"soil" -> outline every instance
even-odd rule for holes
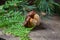
[[[42,20],[42,22],[41,26],[39,26],[33,29],[33,31],[29,34],[31,35],[29,35],[32,40],[60,40],[60,18],[57,16],[50,18],[46,20]],[[43,29],[40,28],[43,27]]]
[[[60,40],[60,18],[56,16],[54,17],[50,17],[52,18],[42,20],[42,21],[41,25],[34,28],[29,35],[29,37],[33,40]],[[19,37],[15,37],[10,35],[4,35],[1,31],[0,33],[0,37],[5,39],[8,40],[19,40]]]

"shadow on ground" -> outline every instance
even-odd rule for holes
[[[40,22],[40,25],[35,27],[32,31],[42,30],[53,29],[47,26],[50,26],[42,22],[41,24]]]

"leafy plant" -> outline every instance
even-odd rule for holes
[[[57,14],[54,14],[60,16],[60,5],[59,7],[55,5],[54,4],[55,7],[54,12]],[[59,4],[60,4],[60,3],[59,2]]]
[[[28,38],[28,36],[29,32],[33,29],[31,28],[25,28],[23,25],[23,23],[25,19],[25,15],[21,15],[21,14],[25,14],[29,9],[29,11],[34,9],[34,7],[33,6],[29,6],[27,2],[23,0],[7,0],[4,5],[1,5],[0,8],[0,28],[4,28],[4,33],[6,34],[10,34],[16,36],[18,36],[24,38],[23,40],[26,39],[27,40]],[[28,10],[27,11],[27,9],[28,9]],[[26,36],[27,36],[27,37],[26,38]],[[22,40],[22,39],[21,38],[21,40]]]
[[[29,33],[32,29],[33,28],[25,28],[23,25],[24,19],[25,21],[25,16],[21,15],[21,13],[19,11],[15,12],[13,11],[8,12],[10,13],[5,14],[5,17],[1,17],[5,19],[1,20],[3,19],[0,20],[1,22],[0,27],[3,27],[4,25],[5,30],[4,28],[4,33],[16,36],[20,36],[18,37],[23,38],[23,40],[25,39],[29,39],[27,38]],[[21,40],[22,40],[22,39],[21,38]]]
[[[27,1],[28,0],[14,0],[10,1],[12,0],[7,0],[4,6],[4,9],[9,11],[10,10],[19,11],[24,13],[22,14],[26,14],[27,12],[32,10],[36,8],[34,5],[30,6]]]
[[[55,8],[54,9],[54,5],[59,6],[60,6],[58,3],[54,2],[54,0],[35,0],[35,4],[39,9],[40,11],[45,12],[50,15],[53,13]]]

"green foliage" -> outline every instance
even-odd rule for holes
[[[24,13],[22,14],[26,14],[27,12],[32,10],[35,9],[34,5],[30,6],[29,5],[27,2],[27,0],[14,0],[10,1],[12,0],[8,1],[10,0],[6,1],[5,6],[4,4],[4,9],[9,11],[10,10],[19,11]]]
[[[23,25],[23,23],[25,19],[25,15],[21,15],[23,14],[26,14],[26,12],[34,9],[36,7],[30,6],[29,6],[27,2],[24,0],[7,0],[4,5],[1,5],[0,8],[0,28],[4,28],[4,33],[6,34],[10,34],[16,36],[18,36],[24,38],[20,40],[25,40],[23,39],[28,40],[29,39],[28,36],[29,32],[33,29],[31,28],[25,28]],[[25,37],[26,36],[28,37]]]
[[[26,39],[27,40],[28,38],[27,37],[32,28],[26,28],[23,26],[23,23],[25,19],[25,16],[22,15],[20,15],[21,13],[20,12],[13,12],[13,11],[11,11],[8,14],[6,14],[4,18],[5,20],[4,21],[3,20],[1,20],[2,22],[1,23],[2,23],[2,25],[0,25],[1,27],[4,26],[6,29],[4,29],[4,33],[6,33],[6,34],[10,34],[15,36],[18,36],[23,38],[23,40]],[[24,38],[23,38],[24,37]],[[22,39],[21,40],[22,40]]]
[[[60,7],[59,7],[55,5],[53,6],[55,6],[55,10],[53,11],[57,14],[55,15],[59,15],[60,17]],[[60,3],[59,2],[59,4],[60,4]]]
[[[25,36],[26,37],[23,37],[19,40],[31,40],[29,37]]]
[[[35,3],[35,4],[39,9],[41,11],[45,12],[50,15],[53,13],[54,13],[54,8],[55,10],[54,5],[59,6],[60,6],[58,3],[54,2],[54,0],[36,0]]]

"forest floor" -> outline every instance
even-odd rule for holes
[[[39,26],[33,29],[29,35],[29,37],[33,40],[60,40],[60,18],[56,16],[45,20],[42,20],[42,24]],[[4,35],[0,30],[0,37],[3,38],[7,40],[19,40],[19,37],[15,37],[10,35],[6,36],[8,35]],[[45,28],[43,29],[39,28],[41,27]]]
[[[43,21],[42,24],[42,25],[38,27],[34,28],[34,29],[30,34],[31,39],[34,40],[60,40],[60,18],[58,17],[52,17],[51,19],[43,20],[41,21]],[[40,29],[41,26],[43,27],[44,27],[44,29]]]

